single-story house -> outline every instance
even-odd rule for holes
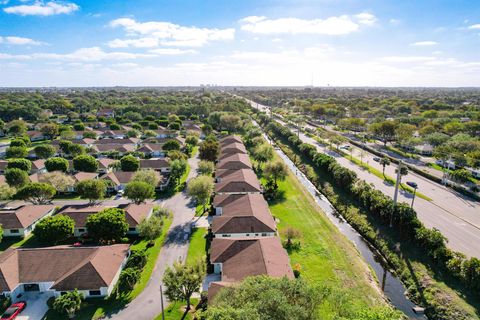
[[[74,205],[68,206],[61,209],[58,213],[69,217],[73,219],[75,223],[74,236],[79,237],[87,233],[86,222],[89,215],[94,214],[111,207],[106,206]],[[153,204],[127,204],[125,205],[119,205],[118,208],[124,210],[126,219],[129,226],[128,234],[133,235],[138,235],[138,231],[137,228],[141,221],[150,217],[153,213]]]
[[[103,173],[107,173],[113,170],[111,166],[116,162],[116,160],[107,158],[101,158],[97,160],[98,162],[98,168],[97,172],[101,174]]]
[[[94,133],[97,137],[103,132],[96,130],[91,129],[89,130],[87,129],[83,131],[74,131],[74,139],[79,139],[77,140],[84,139],[84,135],[87,133]]]
[[[178,134],[178,132],[174,130],[162,129],[158,129],[160,130],[153,130],[156,134],[156,138],[175,138]]]
[[[129,244],[116,244],[109,246],[87,247],[60,246],[41,248],[11,248],[0,254],[0,274],[2,281],[0,281],[0,292],[16,301],[18,296],[27,292],[31,294],[35,293],[44,294],[53,297],[57,297],[66,292],[77,289],[85,297],[107,297],[112,292],[129,255]]]
[[[115,130],[106,129],[102,130],[98,130],[102,132],[97,136],[100,138],[105,139],[103,138],[119,139],[123,139],[127,138],[127,130],[119,129],[121,130]]]
[[[138,145],[140,141],[140,139],[136,138],[124,138],[120,139],[108,138],[103,138],[98,140],[97,139],[94,143],[95,145],[104,144],[134,144]]]
[[[146,157],[165,157],[166,153],[166,152],[163,148],[162,144],[152,143],[147,143],[142,146],[136,150],[136,151],[144,153]]]
[[[255,173],[250,169],[242,169],[238,170],[227,170],[232,172],[224,177],[222,177],[220,181],[215,184],[215,194],[239,194],[258,193],[262,193],[262,189],[260,184]]]
[[[235,143],[227,144],[225,145],[220,148],[220,153],[219,160],[221,160],[233,154],[247,154],[247,151],[243,143],[233,142]]]
[[[47,170],[45,166],[45,160],[43,159],[37,159],[39,160],[32,161],[31,164],[32,164],[31,169],[31,173],[43,173],[47,172]]]
[[[115,117],[115,113],[114,109],[109,108],[106,108],[98,110],[97,114],[97,118],[98,117],[112,118]]]
[[[82,146],[87,148],[91,147],[96,140],[88,138],[82,138],[80,139],[68,139],[68,141],[73,142],[71,143],[82,145]],[[51,143],[51,145],[55,146],[59,146],[60,142],[64,140],[53,140]]]
[[[3,237],[24,237],[29,235],[33,230],[38,222],[44,218],[53,214],[56,207],[53,205],[24,205],[14,209],[4,209],[0,210],[0,224],[3,229]]]
[[[229,144],[236,143],[243,143],[242,139],[238,136],[234,135],[228,135],[230,136],[226,136],[220,139],[219,142],[221,147]]]
[[[153,158],[151,159],[140,159],[140,169],[152,169],[159,172],[166,173],[170,172],[170,162],[168,158]]]
[[[33,131],[27,131],[26,133],[30,139],[30,141],[34,142],[37,141],[46,140],[47,138],[41,131],[35,130],[31,130]]]
[[[290,266],[290,260],[278,237],[262,237],[264,238],[250,239],[241,238],[239,239],[214,238],[212,242],[211,249],[210,260],[214,267],[214,273],[221,274],[221,282],[236,283],[241,281],[250,276],[262,275],[266,275],[277,278],[286,277],[290,279],[294,278],[293,272]]]
[[[221,159],[216,165],[216,169],[219,170],[233,170],[248,169],[252,169],[252,165],[250,161],[249,156],[246,154],[239,153],[235,153]]]
[[[427,156],[432,156],[433,152],[433,146],[432,146],[429,144],[422,144],[424,145],[419,145],[414,147],[415,152],[422,155]]]
[[[109,181],[111,186],[108,187],[108,191],[111,192],[123,190],[125,189],[126,184],[130,182],[134,176],[135,172],[134,172],[113,171],[106,174],[106,175],[102,176],[102,179]]]
[[[136,145],[134,144],[130,144],[126,143],[128,144],[96,144],[92,146],[91,150],[95,153],[101,153],[118,152],[119,155],[122,156],[127,153],[136,151]]]
[[[229,195],[216,195],[213,202],[216,216],[212,219],[211,230],[215,237],[263,237],[276,235],[276,224],[269,210],[266,202],[261,194],[233,194]]]

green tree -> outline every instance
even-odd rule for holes
[[[146,251],[144,250],[132,250],[130,255],[125,266],[127,268],[132,268],[143,269],[147,263],[148,261],[148,255]]]
[[[46,204],[50,202],[55,195],[56,191],[54,187],[48,184],[44,183],[37,183],[33,182],[35,183],[30,183],[20,188],[17,192],[16,197],[22,200],[28,201],[34,204]]]
[[[10,185],[4,184],[0,184],[0,200],[8,200],[12,199],[16,192],[16,189],[13,187],[8,186]]]
[[[92,156],[88,155],[77,155],[73,160],[73,166],[76,171],[89,172],[96,172],[98,169],[98,163],[96,159]]]
[[[95,214],[92,214],[87,217],[86,226],[89,234],[94,240],[102,243],[119,242],[127,233],[129,226],[126,220],[124,210],[116,208],[107,208]]]
[[[148,240],[154,240],[158,238],[161,234],[162,232],[163,223],[163,219],[154,215],[150,217],[150,218],[142,220],[142,221],[137,227],[140,237],[141,237]]]
[[[13,139],[10,143],[10,147],[22,147],[26,148],[27,147],[27,143],[24,140],[20,139]]]
[[[193,264],[182,264],[178,262],[174,263],[173,267],[168,267],[165,272],[163,278],[163,282],[166,288],[165,294],[170,301],[186,301],[187,304],[185,312],[182,318],[183,320],[190,309],[191,305],[190,299],[192,295],[200,290],[203,278],[205,275],[205,265],[204,261],[200,260]]]
[[[273,159],[274,151],[272,147],[268,144],[264,143],[256,147],[253,152],[253,157],[259,164],[259,168],[261,169],[262,168],[262,164]]]
[[[460,183],[465,183],[469,181],[472,177],[472,176],[471,172],[465,169],[459,169],[451,172],[450,175],[451,179]]]
[[[382,157],[384,158],[380,159],[379,163],[381,164],[383,169],[382,170],[383,176],[385,176],[385,172],[386,166],[390,165],[391,162],[390,161],[388,157]]]
[[[59,133],[59,128],[57,124],[55,123],[50,123],[43,125],[40,129],[40,130],[47,138],[52,139]]]
[[[198,137],[194,135],[188,135],[185,140],[185,143],[192,146],[196,146],[198,143]]]
[[[76,187],[76,191],[80,196],[80,197],[84,199],[88,199],[90,203],[94,203],[95,201],[103,199],[105,195],[106,189],[106,185],[104,180],[98,179],[91,179],[87,180],[84,180],[77,183]]]
[[[213,174],[214,170],[214,163],[210,161],[201,160],[198,164],[198,170],[199,174],[204,175],[210,176]]]
[[[85,154],[85,147],[79,144],[72,143],[68,148],[68,154],[73,157],[74,157]]]
[[[273,185],[275,190],[278,189],[278,180],[284,180],[288,174],[288,169],[286,165],[281,161],[273,161],[275,162],[271,162],[267,163],[263,171],[263,173],[264,177],[268,180],[273,181]]]
[[[25,134],[27,130],[27,126],[24,120],[13,120],[7,124],[8,132],[11,134],[16,136]]]
[[[370,125],[369,129],[377,138],[383,142],[386,147],[387,143],[394,140],[396,135],[396,130],[397,126],[395,122],[387,120],[382,122],[374,123]]]
[[[40,182],[47,183],[51,185],[55,188],[57,192],[65,192],[75,185],[75,180],[71,177],[60,171],[56,171],[58,172],[51,172],[45,173],[41,175]]]
[[[46,159],[47,159],[51,157],[56,153],[56,148],[51,145],[39,145],[34,148],[35,155],[36,154],[39,158]]]
[[[215,162],[219,154],[220,148],[219,143],[216,141],[206,140],[200,144],[199,151],[199,157],[201,160],[205,160]]]
[[[35,227],[33,231],[34,235],[38,238],[39,241],[43,243],[56,245],[57,244],[64,241],[73,236],[74,232],[74,220],[68,216],[57,214],[59,215],[50,216],[46,218],[41,220]]]
[[[8,160],[7,169],[10,169],[17,168],[24,171],[28,173],[31,171],[32,164],[30,160],[21,158],[17,159],[18,158],[13,158]]]
[[[293,319],[300,320],[309,320],[316,319],[319,306],[321,305],[322,295],[320,288],[315,287],[300,278],[293,280],[286,278],[271,278],[267,276],[259,276],[247,278],[238,286],[224,288],[216,295],[213,301],[209,301],[209,307],[204,316],[207,320],[228,319],[236,320],[245,319],[250,319],[259,320],[264,319],[287,320]]]
[[[140,166],[140,160],[132,155],[126,155],[120,159],[120,166],[122,171],[133,172],[138,170]]]
[[[8,185],[12,187],[19,188],[25,185],[29,182],[29,178],[27,172],[21,169],[17,168],[10,168],[12,169],[7,169],[5,173],[5,179]]]
[[[135,181],[144,182],[148,184],[156,187],[159,183],[161,178],[160,179],[160,174],[156,171],[150,168],[146,169],[144,169],[137,171],[134,175],[131,181]]]
[[[60,157],[54,157],[47,159],[45,162],[45,166],[47,170],[47,171],[51,172],[56,171],[67,172],[69,168],[69,164],[68,160],[65,159]]]
[[[201,175],[189,181],[188,185],[187,190],[188,195],[192,197],[197,203],[203,205],[203,213],[206,209],[206,204],[212,195],[214,189],[214,185],[213,178],[205,175]]]
[[[133,290],[134,287],[140,278],[141,275],[139,270],[136,268],[125,268],[121,273],[118,282],[118,288],[120,292],[127,292]]]
[[[155,197],[155,186],[149,184],[145,182],[139,181],[130,181],[126,186],[124,194],[129,199],[135,203],[138,204],[145,202],[146,199],[151,199]]]
[[[171,183],[175,186],[177,186],[179,181],[182,176],[186,171],[187,167],[187,162],[184,160],[174,160],[170,162],[170,179]]]
[[[23,158],[27,157],[28,153],[28,152],[27,148],[23,147],[18,147],[12,146],[14,147],[8,147],[6,150],[6,158]]]
[[[163,144],[162,149],[166,151],[176,150],[180,150],[181,146],[179,142],[176,140],[175,140],[172,139],[167,141]]]
[[[76,312],[80,310],[83,298],[83,295],[76,290],[70,291],[60,296],[55,299],[53,305],[53,309],[60,314],[67,315],[69,319],[74,319]]]

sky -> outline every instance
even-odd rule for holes
[[[480,0],[269,0],[131,0],[73,0],[69,1],[39,0],[0,0],[0,87],[55,86],[184,86],[208,84],[238,86],[444,86],[452,87],[480,86]]]

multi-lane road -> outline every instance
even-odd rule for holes
[[[414,207],[420,220],[429,228],[437,228],[448,240],[448,246],[454,250],[462,252],[468,256],[480,257],[480,204],[452,190],[412,172],[402,178],[402,182],[412,181],[417,183],[419,192],[432,199],[432,201],[428,201],[416,196]],[[314,145],[319,152],[327,153],[335,157],[340,164],[356,172],[359,178],[371,183],[379,190],[393,198],[394,187],[378,177],[363,169],[346,158],[330,150],[312,138],[300,132],[300,139],[304,142]],[[381,171],[383,167],[373,159],[375,155],[364,151],[362,160],[371,166]],[[400,189],[398,200],[401,202],[411,203],[413,195]],[[396,176],[396,165],[386,166],[385,174],[392,177]],[[267,111],[267,107],[248,100],[253,107],[263,111]],[[359,158],[360,151],[357,147],[350,145],[354,157]],[[283,121],[277,120],[280,124],[287,125]]]

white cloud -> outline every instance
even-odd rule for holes
[[[145,37],[147,38],[131,39],[115,39],[111,41],[109,41],[107,45],[112,48],[125,48],[129,47],[144,48],[150,48],[159,46],[159,39],[155,38]]]
[[[176,48],[158,48],[160,49],[155,49],[148,51],[151,53],[152,53],[160,55],[175,55],[192,54],[197,52],[194,50],[189,49],[185,50]]]
[[[101,48],[97,47],[91,47],[89,48],[81,48],[73,52],[64,54],[52,53],[34,53],[30,55],[16,55],[0,53],[0,59],[46,59],[59,60],[78,61],[82,62],[89,61],[114,60],[127,60],[145,58],[151,58],[159,56],[155,54],[132,53],[122,52],[104,52]]]
[[[435,57],[423,56],[390,56],[388,57],[384,57],[380,60],[387,62],[402,63],[408,63],[421,62],[432,61],[436,59]]]
[[[432,41],[420,41],[412,43],[409,45],[414,46],[433,46],[438,44],[438,42]]]
[[[23,37],[11,36],[1,37],[0,35],[0,44],[19,45],[40,45],[45,44],[42,42],[33,40],[33,39]]]
[[[289,17],[287,18],[269,19],[263,16],[252,16],[246,17],[240,20],[242,30],[260,34],[312,34],[339,35],[348,34],[359,30],[360,25],[371,25],[375,23],[376,18],[373,14],[367,13],[361,13],[354,16],[342,15],[329,17],[325,19],[313,19],[309,20]]]
[[[233,28],[219,29],[200,28],[192,26],[182,26],[168,22],[158,21],[142,22],[138,22],[130,18],[120,18],[110,22],[110,26],[115,27],[121,27],[126,31],[129,36],[145,36],[141,38],[121,40],[117,39],[110,42],[109,45],[125,47],[131,46],[135,47],[141,45],[153,47],[161,45],[168,46],[199,47],[213,41],[222,41],[234,39],[235,31]]]
[[[467,28],[469,29],[473,29],[476,30],[480,29],[480,24],[473,24],[475,25],[471,25]]]
[[[42,1],[37,1],[33,4],[29,5],[21,5],[4,8],[4,10],[6,13],[22,15],[23,16],[31,15],[48,16],[62,14],[68,14],[73,12],[79,10],[79,6],[74,3],[63,3],[51,1],[46,3]]]

